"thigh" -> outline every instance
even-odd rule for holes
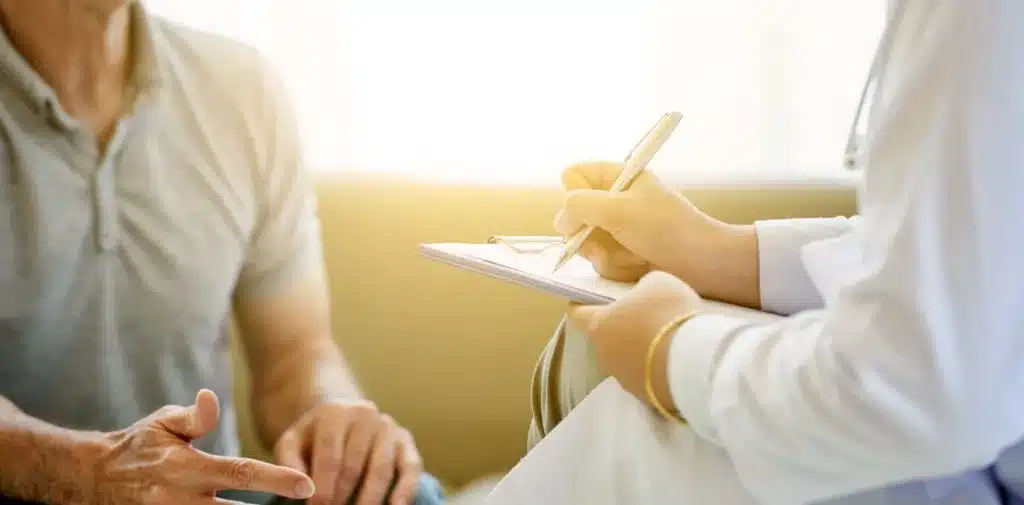
[[[528,444],[530,449],[552,430],[599,384],[608,376],[600,370],[595,349],[585,334],[563,319],[542,353],[535,368],[532,384],[532,419]]]

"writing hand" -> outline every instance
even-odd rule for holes
[[[728,225],[709,216],[697,208],[677,191],[662,183],[651,173],[643,172],[626,191],[615,193],[608,192],[624,166],[620,163],[597,162],[573,165],[563,172],[563,184],[566,190],[564,205],[555,220],[555,229],[564,236],[570,236],[587,224],[597,228],[580,249],[580,254],[591,262],[599,274],[609,279],[634,282],[652,269],[670,272],[689,281],[702,269],[706,269],[729,229]]]

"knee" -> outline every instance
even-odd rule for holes
[[[561,348],[558,363],[548,376],[555,382],[551,385],[558,387],[560,401],[560,409],[564,416],[584,399],[607,375],[601,371],[597,358],[596,350],[586,335],[564,318],[559,327],[561,335],[556,335],[556,339],[560,338]]]
[[[607,377],[599,368],[595,350],[585,334],[563,319],[545,348],[536,366],[532,387],[533,422],[531,429],[530,446],[534,445],[539,438],[547,434],[592,390]]]
[[[423,474],[420,479],[420,486],[412,505],[441,505],[445,503],[445,493],[440,483],[432,476],[428,474]]]

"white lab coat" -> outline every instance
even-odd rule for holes
[[[718,315],[699,316],[679,329],[670,347],[670,387],[689,427],[667,425],[610,381],[603,384],[505,479],[492,496],[490,504],[636,504],[795,505],[813,503],[872,505],[987,505],[1001,503],[996,487],[1003,485],[1014,505],[1024,493],[1024,329],[1024,3],[1019,0],[906,0],[882,62],[869,128],[859,218],[758,223],[763,302],[767,309],[794,315],[769,325]]]

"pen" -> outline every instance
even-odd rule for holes
[[[669,138],[683,116],[678,112],[669,112],[664,115],[633,149],[626,158],[622,170],[609,191],[615,193],[627,190]],[[594,230],[594,226],[586,226],[570,238],[567,242],[563,253],[554,267],[554,271],[558,270],[577,254],[581,246]]]

